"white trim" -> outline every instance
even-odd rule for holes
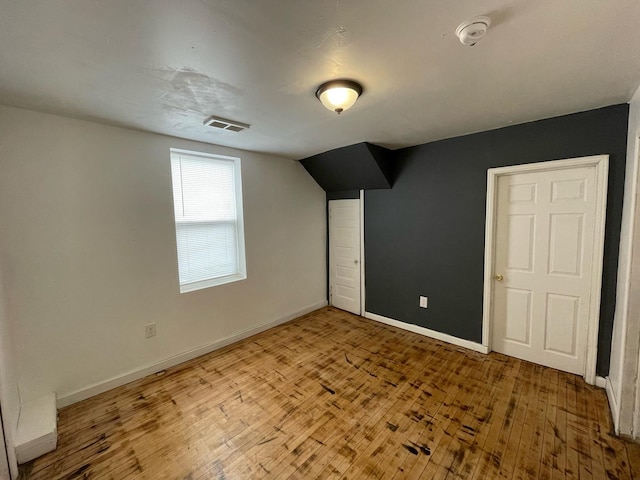
[[[633,136],[634,140],[633,165],[634,168],[631,181],[632,193],[632,198],[630,202],[631,213],[630,214],[629,240],[628,271],[626,286],[625,309],[622,315],[624,321],[622,326],[623,330],[622,352],[620,370],[620,397],[622,397],[623,367],[627,358],[631,354],[627,345],[627,333],[630,327],[629,323],[637,325],[639,321],[637,316],[629,318],[629,301],[631,288],[631,284],[634,279],[632,276],[632,267],[634,255],[638,250],[634,248],[635,240],[634,236],[637,205],[638,185],[638,181],[640,161],[640,129],[636,129]],[[634,440],[640,441],[640,355],[638,355],[638,361],[635,373],[635,399],[631,422],[631,435]],[[637,103],[640,99],[640,85],[632,98],[632,102]],[[621,235],[625,233],[621,231]]]
[[[183,149],[174,148],[170,148],[170,153],[184,154],[192,156],[196,156],[204,158],[210,158],[226,160],[240,160],[240,157],[234,156],[221,155],[216,153],[203,152]]]
[[[2,424],[0,421],[0,478],[5,479],[10,479],[11,475],[8,456],[4,434]]]
[[[595,379],[595,386],[599,387],[600,388],[606,388],[606,386],[607,378],[599,376],[596,376]]]
[[[486,347],[488,351],[491,351],[491,319],[493,303],[493,292],[491,287],[493,283],[494,246],[495,230],[496,226],[495,217],[495,212],[497,200],[497,191],[496,187],[497,181],[496,175],[492,174],[492,169],[487,170],[487,186],[486,209],[485,232],[484,274],[483,307],[482,344]]]
[[[267,330],[323,307],[327,306],[328,301],[324,300],[288,315],[272,321],[264,323],[216,341],[167,358],[163,360],[135,369],[123,374],[72,392],[64,392],[58,396],[57,407],[62,408],[123,385],[169,368],[219,349]]]
[[[495,212],[497,199],[497,181],[499,176],[530,172],[559,170],[578,167],[595,167],[596,182],[596,204],[592,278],[591,289],[590,308],[584,378],[586,382],[593,385],[596,380],[596,368],[600,305],[601,297],[604,243],[607,190],[608,166],[608,155],[591,156],[488,169],[487,174],[487,199],[486,206],[484,283],[483,302],[483,328],[482,341],[488,352],[491,348],[490,341],[491,320],[492,316],[494,249],[496,218]]]
[[[364,211],[364,200],[365,190],[360,190],[360,274],[361,278],[360,287],[361,296],[360,303],[360,315],[364,317],[366,310],[366,306],[365,301],[366,297],[365,286],[365,252]]]
[[[215,286],[218,286],[239,281],[246,280],[246,274],[238,273],[221,276],[198,281],[180,284],[180,293],[187,293]]]
[[[487,354],[488,350],[485,346],[478,343],[463,339],[443,333],[423,327],[389,318],[376,314],[368,312],[365,312],[364,317],[372,320],[425,336],[482,353]]]
[[[591,276],[591,291],[592,295],[590,305],[590,317],[585,364],[585,381],[590,384],[595,384],[597,357],[599,324],[601,300],[605,234],[606,226],[606,214],[608,183],[608,154],[594,157],[586,157],[600,160],[594,161],[596,171],[596,205],[593,262],[593,268]]]
[[[22,464],[54,450],[57,445],[57,421],[56,398],[55,393],[50,393],[39,398],[21,404],[20,415],[17,428],[15,444],[15,450],[18,463]]]
[[[619,264],[617,279],[616,314],[614,318],[614,335],[616,328],[616,322],[620,322],[620,338],[617,347],[621,350],[618,365],[610,365],[610,375],[614,368],[618,372],[614,377],[618,379],[617,385],[612,384],[612,388],[615,394],[615,398],[620,399],[618,411],[613,423],[617,426],[617,432],[630,433],[635,439],[640,439],[638,431],[640,427],[640,378],[637,374],[640,370],[640,362],[635,372],[628,371],[629,365],[626,360],[629,355],[635,356],[635,352],[631,351],[627,342],[630,326],[637,322],[636,316],[631,317],[630,295],[634,281],[633,262],[638,250],[634,247],[634,238],[636,219],[640,154],[640,129],[628,134],[628,138],[633,138],[633,146],[628,146],[628,152],[632,150],[631,155],[627,155],[627,169],[631,168],[631,175],[625,174],[625,182],[621,230],[620,235],[620,258],[626,258],[625,264]],[[631,378],[636,378],[636,398],[634,402],[629,400],[625,397],[634,393],[623,394],[623,385],[626,377]],[[630,416],[625,415],[627,408],[633,408],[631,425],[627,425],[627,420]],[[640,87],[633,98],[639,97]],[[622,247],[626,247],[625,251],[626,255],[622,254]],[[625,229],[625,219],[629,220]],[[612,338],[612,354],[614,349]],[[630,406],[635,403],[635,408]]]
[[[637,374],[640,372],[640,355],[638,355],[638,363],[636,367],[636,374],[635,397],[635,401],[632,420],[632,426],[631,435],[633,439],[637,441],[640,440],[640,375]]]
[[[606,384],[605,388],[611,412],[613,419],[615,435],[619,434],[619,405],[612,385],[609,376],[606,379]]]

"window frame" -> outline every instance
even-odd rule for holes
[[[175,148],[170,148],[170,163],[171,175],[173,216],[176,245],[176,265],[178,273],[178,281],[181,294],[247,279],[246,262],[246,255],[244,229],[244,217],[241,163],[242,158]],[[229,162],[233,165],[234,190],[236,217],[235,222],[227,220],[212,220],[208,221],[196,220],[177,220],[175,212],[175,199],[173,187],[173,155],[182,155]],[[188,225],[205,223],[222,224],[236,223],[236,247],[238,259],[238,272],[228,275],[217,276],[195,281],[181,283],[180,278],[178,224]]]

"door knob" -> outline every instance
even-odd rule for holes
[[[355,262],[353,263],[358,264],[358,260],[357,259],[353,261]]]
[[[503,275],[499,274],[498,274],[493,278],[498,281],[502,281],[503,279]]]

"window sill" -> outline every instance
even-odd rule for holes
[[[243,280],[247,279],[246,274],[235,274],[222,277],[218,277],[210,279],[203,280],[195,282],[180,284],[180,293],[186,293],[207,288]]]

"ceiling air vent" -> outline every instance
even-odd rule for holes
[[[249,124],[214,116],[210,116],[204,121],[204,125],[220,129],[225,130],[236,132],[240,132],[251,127]]]

